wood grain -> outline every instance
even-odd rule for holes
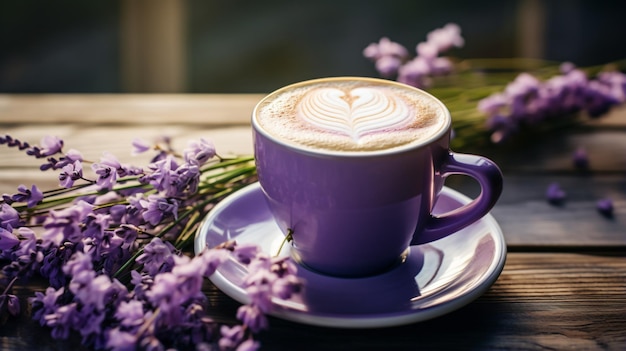
[[[513,349],[536,350],[554,349],[563,350],[624,350],[626,345],[626,258],[623,251],[620,255],[555,253],[510,253],[501,277],[482,297],[453,313],[431,320],[399,327],[372,329],[337,329],[309,326],[272,318],[269,330],[260,334],[260,340],[266,350],[291,350],[295,348],[306,350],[337,350],[422,349],[507,350]],[[18,323],[8,324],[0,328],[0,344],[3,350],[45,350],[80,349],[77,336],[68,341],[53,341],[46,330],[24,317]],[[234,315],[239,304],[208,283],[205,290],[214,311],[214,319],[221,323],[235,323]],[[22,300],[32,294],[32,289],[43,286],[30,286],[16,290]]]
[[[622,248],[626,245],[626,128],[626,109],[620,108],[598,121],[591,128],[580,128],[540,138],[534,143],[524,143],[472,150],[494,159],[503,170],[505,177],[504,193],[492,212],[500,223],[510,248],[539,248],[562,246],[601,250],[611,246]],[[263,95],[216,95],[136,94],[66,95],[45,94],[41,95],[0,95],[0,133],[10,135],[35,144],[45,135],[55,135],[65,140],[65,147],[80,150],[87,160],[98,161],[104,150],[112,153],[125,163],[144,165],[149,161],[149,155],[131,156],[131,142],[136,138],[151,141],[165,135],[172,138],[175,149],[183,150],[188,140],[204,137],[213,140],[222,155],[252,153],[252,141],[249,120],[251,111]],[[47,189],[55,188],[57,184],[56,175],[50,172],[44,173],[37,170],[42,161],[29,158],[17,150],[0,147],[0,193],[12,193],[19,184],[36,184]],[[557,181],[569,195],[562,206],[553,206],[546,201],[545,192],[548,185]],[[478,195],[479,189],[471,179],[454,176],[447,185],[473,197]],[[590,155],[590,169],[584,172],[576,169],[572,162],[572,156],[577,147],[585,147]],[[598,214],[595,207],[600,198],[611,198],[615,205],[615,215],[610,220]]]
[[[433,320],[399,327],[364,330],[350,330],[313,327],[272,318],[270,330],[258,335],[267,350],[434,349],[495,350],[626,350],[626,186],[626,108],[622,107],[587,126],[536,138],[529,142],[460,151],[481,153],[495,160],[501,167],[505,176],[504,192],[492,213],[502,228],[509,251],[504,271],[494,285],[481,297],[464,308]],[[212,138],[221,154],[252,154],[252,144],[249,120],[251,111],[262,95],[45,95],[0,95],[0,134],[8,134],[35,143],[45,135],[57,135],[66,141],[66,147],[80,150],[86,159],[97,160],[103,151],[111,152],[127,163],[144,165],[149,156],[130,156],[130,144],[135,137],[149,140],[165,135],[171,136],[177,149],[184,148],[188,139]],[[23,316],[0,327],[0,350],[84,350],[78,336],[66,341],[51,340],[48,330]],[[0,193],[12,193],[17,185],[35,183],[46,188],[57,187],[56,174],[37,171],[40,161],[27,158],[17,150],[0,146]],[[207,282],[205,289],[216,321],[232,324],[239,304]],[[453,176],[445,184],[472,197],[479,196],[479,187],[469,178]],[[556,181],[568,194],[561,206],[550,205],[545,198],[546,187]],[[573,166],[571,158],[574,151],[582,146],[590,153],[590,169],[582,172]],[[23,305],[32,292],[45,288],[44,282],[34,281],[14,288]],[[615,211],[613,218],[602,217],[595,208],[597,200],[606,196],[614,201]]]
[[[73,94],[5,95],[0,94],[0,122],[4,124],[17,123],[21,124],[38,123],[66,123],[104,125],[121,125],[136,124],[153,125],[172,124],[181,125],[188,124],[199,125],[248,124],[254,106],[261,99],[263,95],[249,94],[93,94],[89,95]]]

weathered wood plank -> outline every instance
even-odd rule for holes
[[[367,330],[337,329],[307,326],[272,318],[269,330],[260,334],[263,350],[290,350],[294,349],[313,350],[443,349],[496,350],[515,349],[626,350],[626,258],[623,252],[617,255],[595,255],[560,253],[510,253],[501,276],[484,295],[464,308],[433,320],[397,327]],[[79,349],[78,338],[63,342],[51,340],[48,331],[22,316],[19,323],[11,323],[0,328],[0,340],[4,350],[38,350]],[[208,283],[205,291],[211,302],[216,322],[235,323],[234,317],[238,304]],[[42,288],[41,284],[18,289],[17,294],[24,299],[32,294],[32,288]]]
[[[502,228],[509,249],[526,249],[539,250],[564,248],[580,250],[589,249],[595,250],[609,247],[626,248],[626,176],[615,175],[599,176],[569,176],[547,174],[519,175],[512,173],[505,173],[505,180],[503,194],[491,212]],[[476,197],[481,190],[475,182],[465,177],[455,176],[445,184],[471,197]],[[546,190],[551,183],[558,183],[568,196],[560,206],[549,203],[546,197]],[[614,216],[608,219],[597,211],[597,201],[604,198],[610,198],[614,204]]]
[[[9,135],[32,144],[38,144],[43,136],[50,135],[56,136],[64,140],[64,150],[74,149],[80,151],[86,160],[98,161],[103,152],[109,152],[117,156],[121,162],[140,165],[144,164],[155,154],[149,153],[135,156],[131,155],[132,149],[132,142],[136,137],[150,143],[164,136],[171,138],[173,147],[178,151],[182,152],[190,140],[197,140],[202,137],[213,141],[217,150],[221,155],[246,154],[252,154],[252,134],[249,126],[212,126],[157,125],[103,126],[90,126],[71,124],[39,124],[35,127],[27,125],[7,126],[0,125],[0,133]],[[8,169],[15,168],[20,169],[38,167],[41,161],[29,157],[16,149],[11,149],[4,145],[0,145],[0,169]]]
[[[479,153],[491,157],[503,170],[518,173],[570,173],[574,174],[595,173],[615,173],[626,174],[626,130],[619,128],[611,128],[607,129],[572,129],[548,135],[538,135],[513,145],[506,144],[502,145],[495,145],[470,151]],[[574,154],[579,149],[583,149],[588,154],[589,167],[584,172],[574,165]]]
[[[48,123],[105,124],[117,124],[121,125],[136,124],[152,125],[167,124],[219,125],[230,124],[248,124],[253,108],[263,95],[259,94],[92,94],[86,95],[76,94],[0,95],[0,123],[6,124],[13,123],[25,124],[38,123]]]

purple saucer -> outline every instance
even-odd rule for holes
[[[287,300],[274,299],[274,307],[271,314],[277,317],[306,324],[345,328],[371,328],[406,324],[430,319],[453,311],[469,303],[485,292],[496,280],[502,271],[506,257],[506,246],[500,227],[490,214],[481,220],[450,236],[428,244],[412,246],[405,261],[386,273],[366,278],[339,278],[322,275],[300,267],[297,274],[305,281],[304,293],[299,298]],[[227,240],[258,244],[265,252],[275,255],[283,238],[269,211],[259,185],[255,183],[233,194],[218,204],[207,216],[197,232],[195,240],[195,253],[201,252],[206,246],[213,247]],[[228,261],[220,267],[210,280],[225,293],[241,303],[247,303],[248,299],[243,288],[244,267],[233,261]],[[449,188],[444,188],[435,208],[435,213],[444,213],[470,202],[469,198]],[[280,255],[288,255],[290,251],[284,247]]]

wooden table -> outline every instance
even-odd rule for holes
[[[480,350],[507,349],[535,349],[626,350],[626,109],[620,108],[588,127],[537,139],[533,145],[501,146],[478,150],[500,164],[505,175],[505,191],[492,213],[503,229],[509,252],[503,272],[491,289],[476,301],[457,311],[433,320],[404,326],[371,330],[347,330],[307,326],[272,318],[270,328],[258,336],[265,349],[438,349],[442,348]],[[0,95],[0,133],[37,143],[43,135],[57,135],[66,141],[66,147],[80,150],[86,158],[97,159],[103,151],[110,151],[124,161],[142,165],[146,159],[130,157],[130,143],[136,137],[148,140],[163,135],[173,136],[175,145],[182,149],[188,140],[206,137],[214,139],[220,153],[250,154],[252,150],[249,121],[251,110],[262,95]],[[0,327],[0,350],[46,350],[81,349],[79,338],[58,342],[28,317],[22,316]],[[27,159],[22,153],[2,146],[0,150],[0,193],[13,193],[17,185],[35,183],[44,188],[56,187],[55,176],[37,171],[38,161]],[[207,282],[206,291],[215,307],[215,318],[221,322],[233,322],[237,303]],[[559,182],[568,195],[563,206],[550,205],[545,198],[545,190],[551,182]],[[572,166],[571,155],[581,145],[590,153],[591,170],[582,174]],[[603,217],[595,210],[595,201],[608,196],[614,201],[615,213],[612,219]],[[477,193],[477,185],[465,179],[452,178],[447,184],[471,196]],[[42,282],[15,288],[23,303],[35,290],[44,288]]]

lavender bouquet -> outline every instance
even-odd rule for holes
[[[448,24],[427,34],[426,40],[417,44],[414,56],[402,45],[385,38],[366,47],[362,54],[375,63],[375,67],[381,76],[427,90],[442,100],[451,111],[456,138],[452,142],[454,147],[459,148],[487,142],[501,143],[524,131],[534,131],[578,123],[586,117],[595,118],[605,115],[612,107],[626,102],[626,75],[618,70],[622,63],[618,62],[596,67],[578,68],[571,63],[558,63],[526,59],[472,59],[462,60],[442,55],[449,50],[462,47],[465,41],[461,34],[461,28],[455,24]]]
[[[181,155],[175,152],[166,138],[152,145],[139,140],[133,143],[133,153],[156,152],[150,164],[143,168],[122,164],[108,152],[97,162],[85,160],[79,152],[72,149],[65,151],[64,142],[56,137],[45,137],[35,146],[7,135],[0,137],[0,144],[20,150],[28,156],[43,160],[40,170],[56,172],[60,188],[43,191],[36,186],[19,186],[15,194],[4,194],[0,203],[0,311],[3,315],[18,315],[24,308],[12,290],[15,285],[37,276],[45,278],[48,287],[31,298],[29,302],[33,318],[49,328],[53,339],[67,339],[72,334],[81,336],[83,344],[96,349],[119,350],[161,350],[173,348],[192,349],[255,350],[259,345],[252,335],[268,326],[266,315],[271,305],[269,300],[275,296],[286,299],[300,290],[300,283],[295,275],[296,267],[289,259],[270,257],[262,253],[258,247],[227,242],[191,258],[185,253],[204,214],[218,201],[255,180],[256,171],[251,157],[222,158],[218,155],[213,144],[207,140],[192,141]],[[204,280],[227,260],[234,260],[248,267],[249,276],[246,282],[250,303],[239,308],[236,313],[241,325],[219,325],[213,320],[206,296],[201,291]]]
[[[402,45],[384,37],[378,43],[372,43],[363,50],[363,55],[374,62],[377,72],[384,78],[391,79],[429,91],[445,103],[452,115],[454,137],[450,144],[456,149],[505,143],[514,139],[523,141],[529,134],[534,139],[543,132],[579,125],[607,114],[613,107],[626,103],[626,75],[620,71],[626,62],[620,61],[594,67],[579,68],[570,62],[560,63],[528,59],[459,59],[442,55],[450,50],[461,48],[465,42],[458,25],[451,23],[427,33],[426,40],[417,44],[413,55]],[[547,187],[545,197],[550,204],[559,205],[565,201],[566,191],[556,182]],[[585,148],[581,145],[572,156],[574,167],[585,170],[589,163]],[[605,198],[598,200],[596,207],[599,213],[610,218],[614,211],[611,199]]]

